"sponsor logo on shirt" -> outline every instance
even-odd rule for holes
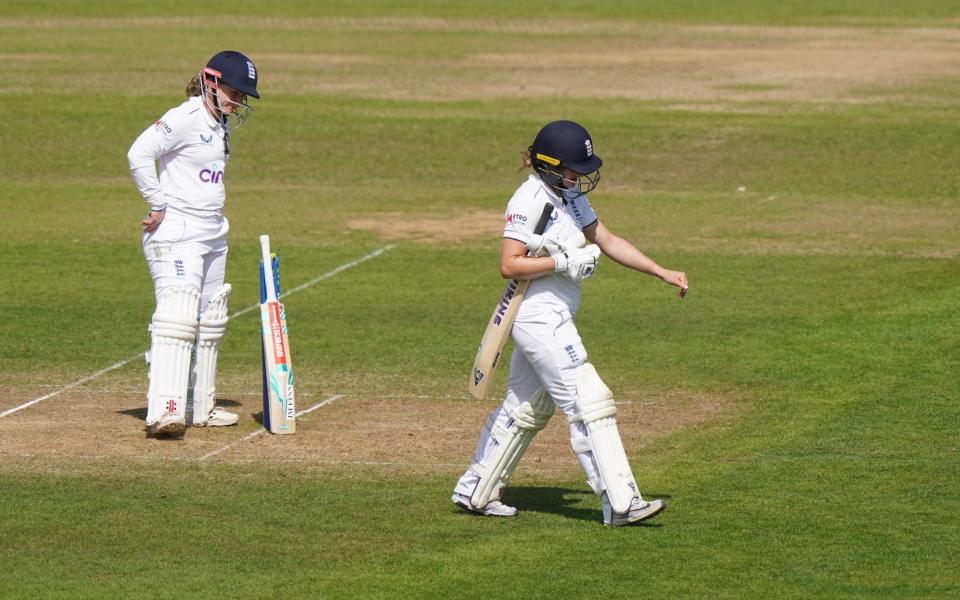
[[[167,134],[171,134],[173,130],[170,126],[165,123],[162,119],[156,121],[154,125],[156,129],[163,131]]]
[[[210,136],[204,136],[201,132],[200,136],[201,142],[204,144],[212,144],[213,140],[213,134],[208,135]]]
[[[507,215],[506,220],[507,223],[523,223],[527,221],[527,217],[523,215],[518,213]]]
[[[199,173],[199,177],[202,182],[207,183],[220,184],[223,179],[224,173],[219,163],[214,163],[210,169],[202,169]]]

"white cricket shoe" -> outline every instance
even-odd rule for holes
[[[159,437],[176,437],[182,435],[186,428],[186,423],[184,417],[179,416],[172,412],[166,412],[160,419],[153,423],[147,425],[147,432],[148,436]]]
[[[655,516],[666,509],[666,505],[664,501],[660,499],[656,499],[651,501],[645,501],[639,496],[634,497],[628,511],[624,513],[614,513],[605,492],[602,497],[603,522],[604,526],[615,527],[625,526],[639,523]]]
[[[468,512],[487,516],[506,517],[516,516],[518,512],[516,508],[504,504],[497,500],[493,500],[481,509],[473,507],[468,497],[462,494],[454,493],[450,499],[455,505]]]
[[[195,424],[195,426],[204,427],[213,427],[230,426],[236,424],[239,419],[239,415],[236,414],[219,407],[215,407],[211,412],[210,415],[205,423]]]

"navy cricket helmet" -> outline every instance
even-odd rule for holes
[[[220,82],[246,95],[259,99],[260,97],[257,91],[257,71],[253,62],[241,52],[227,50],[214,55],[208,62],[203,72],[218,78]]]
[[[529,150],[531,164],[549,186],[560,192],[576,187],[580,195],[592,191],[600,180],[599,170],[604,162],[593,153],[592,141],[587,130],[576,122],[565,120],[558,120],[547,124],[539,132]],[[569,169],[581,176],[576,180],[564,179],[563,168]]]

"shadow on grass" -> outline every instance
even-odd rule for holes
[[[568,518],[589,521],[595,521],[599,519],[599,501],[594,507],[587,498],[595,495],[589,490],[549,487],[518,486],[504,489],[504,503],[515,506],[522,512],[527,511],[555,514]],[[586,500],[586,506],[580,506]]]
[[[504,503],[518,508],[521,512],[528,511],[559,515],[568,518],[594,522],[602,521],[599,498],[595,496],[591,490],[550,487],[519,486],[506,488],[503,499]],[[672,496],[666,494],[645,493],[644,497],[648,499],[657,498],[668,499]],[[661,524],[645,522],[637,525],[648,527],[661,527]]]

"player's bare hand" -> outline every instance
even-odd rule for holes
[[[141,223],[144,232],[151,233],[157,229],[157,228],[163,220],[166,211],[152,211],[152,209]]]
[[[688,291],[689,286],[685,272],[666,270],[661,274],[661,279],[667,283],[679,287],[680,289],[679,298],[684,298]]]

